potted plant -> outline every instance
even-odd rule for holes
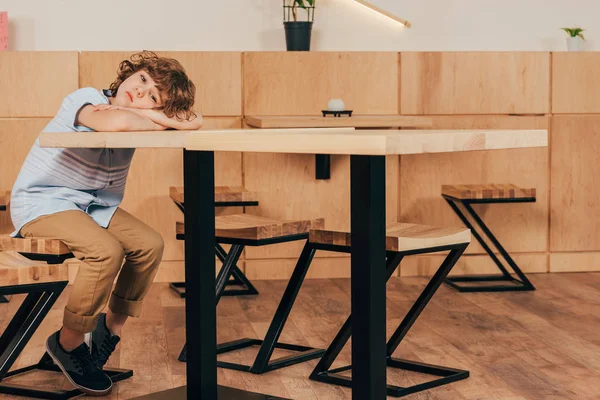
[[[569,51],[580,51],[582,43],[585,39],[582,32],[585,30],[581,28],[560,28],[564,31],[569,35],[566,39],[567,47]]]
[[[311,34],[314,18],[315,0],[283,0],[284,22],[287,51],[310,51]]]

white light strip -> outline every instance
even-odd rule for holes
[[[366,1],[362,0],[353,0],[357,3],[365,7],[370,10],[374,11],[377,13],[387,17],[395,21],[400,23],[406,27],[408,27],[407,28],[411,26],[409,22],[405,20],[395,16],[392,14],[373,5]]]

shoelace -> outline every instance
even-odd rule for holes
[[[106,336],[100,346],[98,352],[101,358],[100,360],[103,366],[114,351],[118,342],[118,338],[116,337]]]
[[[96,372],[98,369],[94,363],[89,352],[86,348],[79,348],[71,353],[71,356],[77,366],[78,372],[79,374],[86,375]]]

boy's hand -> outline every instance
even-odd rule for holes
[[[203,125],[203,118],[197,113],[196,117],[190,120],[183,120],[176,117],[168,118],[163,111],[155,109],[123,108],[125,109],[134,112],[151,120],[155,123],[170,128],[180,130],[195,130],[200,129]]]

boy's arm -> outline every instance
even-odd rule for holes
[[[81,108],[78,114],[75,125],[82,125],[87,127],[96,131],[118,132],[119,131],[142,131],[165,130],[166,126],[157,123],[148,118],[133,112],[124,109],[112,110],[97,110],[96,107],[90,104]]]
[[[96,111],[121,111],[123,110],[135,113],[144,118],[147,118],[157,124],[169,128],[180,130],[198,130],[203,126],[204,122],[203,117],[198,113],[194,113],[196,116],[189,120],[180,120],[175,117],[171,118],[167,117],[162,111],[153,109],[146,109],[134,108],[110,105],[98,105],[94,107]]]

